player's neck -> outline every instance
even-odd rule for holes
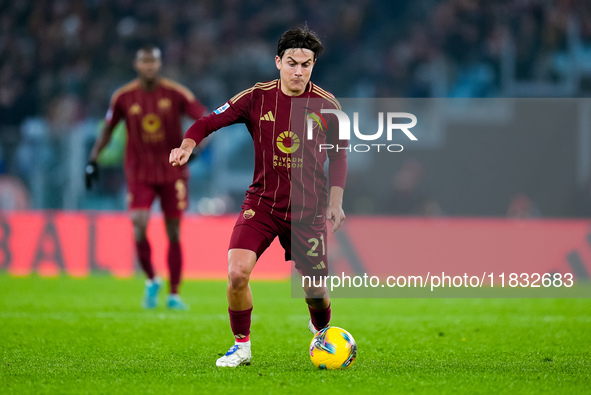
[[[150,80],[140,78],[140,82],[142,90],[149,92],[155,90],[157,87],[159,83],[159,77]]]

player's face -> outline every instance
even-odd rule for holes
[[[302,48],[288,49],[282,57],[276,56],[276,65],[280,72],[281,83],[283,92],[291,96],[297,96],[303,93],[309,81],[313,67],[315,63],[314,58],[314,54],[311,50]]]
[[[159,70],[161,66],[161,62],[160,51],[156,49],[152,51],[146,51],[142,50],[138,51],[134,64],[135,69],[140,77],[141,78],[147,80],[154,80],[158,75]]]

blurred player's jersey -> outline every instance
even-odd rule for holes
[[[122,118],[125,118],[128,139],[125,154],[125,171],[128,182],[135,182],[157,184],[175,181],[182,178],[186,179],[188,175],[187,167],[174,167],[169,164],[169,155],[171,150],[180,146],[183,138],[181,127],[181,115],[185,114],[194,119],[199,119],[204,115],[205,109],[187,88],[170,80],[161,78],[153,91],[144,91],[138,79],[131,82],[118,89],[113,95],[105,121],[114,127]]]
[[[338,129],[335,116],[324,116],[328,122],[328,128],[320,128],[316,124],[311,141],[306,139],[307,114],[314,112],[319,114],[321,108],[332,109],[340,109],[340,105],[333,95],[310,82],[302,95],[295,97],[285,95],[281,90],[280,79],[267,82],[259,83],[235,96],[208,116],[197,122],[187,131],[185,137],[193,139],[198,143],[206,136],[219,128],[236,123],[245,123],[254,141],[255,153],[255,165],[253,181],[246,194],[243,209],[260,208],[286,221],[302,221],[310,223],[320,223],[326,221],[326,208],[328,203],[327,178],[323,167],[328,155],[331,161],[331,186],[344,187],[346,175],[346,150],[320,151],[318,147],[322,144],[346,146],[348,141],[338,141]],[[333,172],[333,161],[339,164],[334,166]]]

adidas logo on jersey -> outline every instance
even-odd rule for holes
[[[324,269],[326,267],[323,261],[322,261],[317,265],[312,268],[316,270]]]
[[[273,115],[271,111],[269,111],[269,112],[260,118],[260,120],[270,121],[274,122],[275,120]]]

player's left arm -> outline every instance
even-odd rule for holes
[[[335,148],[328,151],[330,192],[329,203],[327,211],[327,219],[333,224],[332,233],[336,232],[342,225],[346,217],[342,207],[344,190],[346,182],[347,170],[347,150],[345,149],[348,145],[348,140],[340,140],[338,132],[338,124],[334,115],[329,118],[329,124],[327,132],[327,143],[332,144]],[[340,149],[336,149],[337,145]],[[340,104],[338,108],[340,111]]]
[[[331,186],[330,192],[330,196],[329,205],[327,211],[327,218],[333,225],[332,232],[334,233],[339,229],[346,218],[344,211],[342,207],[344,190],[342,187],[336,186]]]

